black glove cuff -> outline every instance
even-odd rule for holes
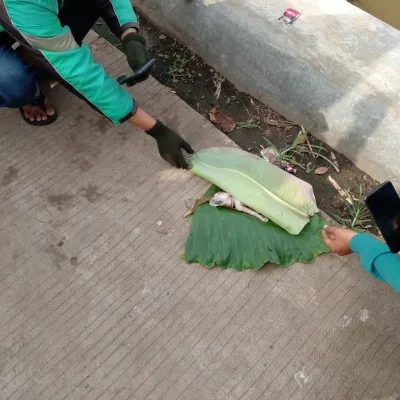
[[[161,121],[157,120],[157,121],[153,128],[150,129],[145,132],[154,138],[156,140],[160,137],[164,135],[165,135],[165,131],[166,127]]]
[[[139,42],[144,46],[146,46],[146,42],[144,38],[140,33],[134,32],[129,32],[122,40],[122,45],[124,46],[133,41]]]

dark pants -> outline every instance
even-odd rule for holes
[[[28,63],[21,59],[18,55],[12,48],[13,40],[5,33],[0,33],[0,107],[17,108],[30,104],[39,95],[38,78],[40,72]],[[86,0],[67,0],[59,15],[61,24],[69,26],[77,43],[81,44],[84,38],[100,15],[100,11],[96,7],[94,1]]]
[[[0,107],[18,108],[31,103],[37,97],[39,93],[36,70],[31,66],[24,62],[9,45],[0,44]]]

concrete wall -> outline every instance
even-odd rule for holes
[[[242,90],[247,92],[274,108],[286,117],[310,128],[313,134],[350,158],[355,164],[378,180],[390,179],[400,185],[400,138],[400,32],[369,15],[344,1],[336,0],[296,0],[296,9],[303,14],[291,27],[277,21],[285,9],[294,5],[289,0],[135,0],[135,6],[154,23],[177,37]]]

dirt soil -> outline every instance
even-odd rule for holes
[[[302,127],[287,120],[276,112],[245,93],[240,92],[217,72],[183,45],[160,30],[141,17],[140,21],[143,34],[146,38],[149,55],[157,58],[157,63],[152,73],[156,79],[173,90],[180,97],[194,109],[209,119],[222,119],[224,123],[221,130],[225,133],[243,149],[259,155],[262,148],[269,147],[271,142],[280,149],[284,149],[291,145]],[[318,141],[310,135],[310,144],[323,147],[322,155],[333,161],[331,154],[334,153],[340,172],[336,172],[333,166],[321,157],[315,158],[311,154],[294,155],[300,166],[294,166],[297,170],[296,176],[310,183],[313,187],[319,208],[331,216],[353,219],[348,208],[348,204],[333,186],[328,177],[331,176],[343,189],[348,190],[358,199],[370,191],[377,183],[341,154],[335,152],[327,145]],[[94,28],[99,34],[119,48],[120,44],[111,33],[101,19]],[[368,220],[356,228],[365,228],[377,234],[376,225]],[[324,175],[317,175],[314,171],[319,167],[330,167]]]

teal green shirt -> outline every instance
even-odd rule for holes
[[[137,106],[129,92],[122,88],[115,79],[109,76],[101,65],[94,60],[89,47],[85,44],[79,45],[75,40],[68,26],[63,26],[58,16],[60,7],[63,2],[58,0],[0,0],[0,32],[5,30],[15,39],[25,46],[27,50],[33,51],[40,59],[35,65],[40,69],[50,71],[63,83],[92,106],[116,124],[121,123],[135,113]],[[116,35],[120,36],[123,31],[130,27],[137,27],[137,17],[133,10],[130,0],[104,0],[100,2],[103,10],[102,16]],[[76,9],[78,15],[80,10]]]
[[[361,264],[365,270],[377,279],[385,282],[392,286],[396,291],[400,292],[400,256],[391,252],[388,246],[384,243],[367,234],[359,234],[354,236],[350,243],[351,250],[360,256]]]

